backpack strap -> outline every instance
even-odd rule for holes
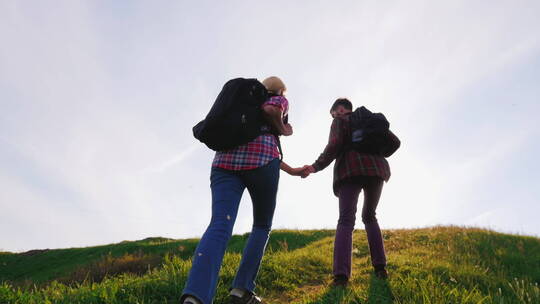
[[[277,141],[279,153],[280,153],[280,161],[283,161],[283,151],[281,145],[280,139],[278,135],[273,134]]]

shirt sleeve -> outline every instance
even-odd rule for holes
[[[328,142],[324,150],[320,155],[316,161],[312,164],[313,168],[317,171],[323,170],[325,168],[334,160],[335,160],[339,153],[340,153],[343,146],[344,136],[344,131],[343,129],[345,122],[344,120],[339,118],[335,118],[332,123]]]
[[[283,113],[286,113],[288,109],[288,103],[285,97],[281,96],[273,96],[265,102],[264,102],[262,106],[271,105],[280,108]]]

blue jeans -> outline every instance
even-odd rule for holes
[[[211,169],[212,214],[211,221],[206,231],[202,237],[193,257],[193,262],[183,294],[195,296],[204,304],[212,303],[218,281],[218,276],[227,244],[231,236],[243,192],[247,188],[252,199],[253,211],[253,224],[251,233],[244,249],[241,262],[233,283],[232,288],[242,288],[252,292],[255,287],[255,281],[266,246],[270,232],[276,203],[276,196],[278,187],[280,163],[279,159],[274,159],[265,166],[251,170],[234,171],[217,168]]]

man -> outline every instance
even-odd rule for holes
[[[334,167],[333,189],[335,194],[339,199],[339,218],[337,226],[334,247],[333,286],[346,286],[351,276],[352,248],[352,236],[355,224],[358,199],[360,192],[364,189],[364,201],[362,209],[362,219],[367,234],[372,264],[374,268],[375,275],[380,278],[387,278],[386,261],[383,240],[376,216],[376,210],[381,194],[384,182],[390,178],[390,168],[386,159],[382,156],[357,152],[351,148],[351,130],[349,122],[353,107],[351,102],[345,98],[340,98],[335,101],[330,110],[330,114],[334,119],[331,126],[329,141],[323,152],[311,166],[306,166],[304,175],[320,171],[327,167],[332,161],[336,160]]]

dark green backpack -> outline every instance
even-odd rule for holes
[[[351,130],[351,139],[353,149],[361,153],[373,154],[388,157],[392,155],[400,146],[400,141],[389,129],[389,123],[385,116],[381,113],[373,113],[363,106],[351,113],[349,119]]]
[[[261,106],[268,98],[268,92],[262,83],[255,79],[236,78],[228,81],[224,86],[204,120],[203,120],[193,127],[193,133],[194,137],[205,144],[211,149],[217,151],[221,151],[231,149],[251,141],[264,132],[264,127],[266,123],[262,114]]]

